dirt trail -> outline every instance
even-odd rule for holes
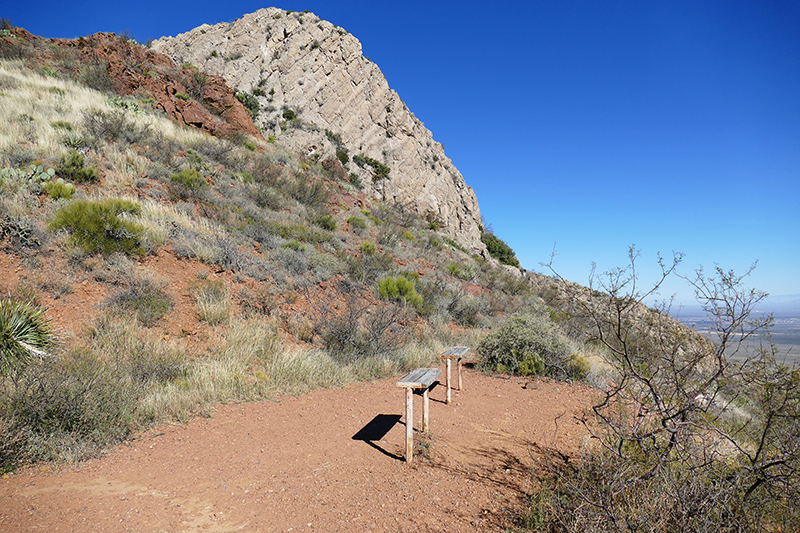
[[[357,532],[500,531],[511,524],[509,514],[520,504],[519,495],[530,488],[530,441],[549,446],[555,442],[561,450],[575,453],[585,434],[571,416],[590,404],[591,390],[580,386],[540,382],[528,385],[516,378],[490,377],[471,370],[465,371],[465,391],[454,393],[454,403],[446,405],[443,385],[431,391],[431,439],[425,457],[418,456],[410,466],[403,461],[404,392],[395,385],[397,378],[256,403],[219,405],[211,418],[197,418],[185,425],[165,425],[145,433],[105,457],[69,467],[36,466],[0,478],[0,531],[182,532],[279,531]],[[421,396],[415,396],[415,428],[421,427]]]

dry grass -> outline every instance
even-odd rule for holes
[[[196,284],[192,291],[193,296],[195,300],[198,319],[211,325],[215,325],[227,323],[230,319],[231,315],[231,303],[228,291],[221,280],[205,280]]]

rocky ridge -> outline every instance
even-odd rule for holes
[[[399,204],[424,216],[458,242],[474,252],[485,253],[485,247],[481,241],[481,218],[476,196],[428,129],[411,112],[396,92],[391,89],[379,68],[363,55],[360,42],[348,32],[308,12],[295,13],[276,8],[265,8],[229,23],[201,26],[175,37],[165,37],[152,43],[152,49],[170,57],[178,64],[191,63],[204,72],[222,76],[230,86],[256,100],[261,108],[256,122],[265,134],[312,159],[334,161],[345,160],[346,172],[370,194],[384,201]],[[390,169],[387,177],[375,164],[379,163]]]

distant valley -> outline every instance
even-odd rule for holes
[[[780,360],[785,360],[786,365],[800,364],[800,311],[795,317],[776,317],[771,332],[771,338],[777,349],[776,357]],[[713,324],[707,317],[697,312],[692,315],[682,313],[677,317],[680,322],[705,335],[714,340],[715,336],[712,332]],[[737,358],[753,356],[760,345],[761,338],[751,338],[746,341],[739,352],[730,356]]]

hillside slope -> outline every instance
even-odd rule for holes
[[[432,134],[410,111],[397,93],[391,89],[379,68],[363,55],[360,42],[344,30],[309,13],[294,13],[275,8],[267,8],[244,16],[231,23],[201,26],[176,37],[166,37],[152,43],[152,49],[170,56],[177,64],[190,63],[209,73],[222,76],[230,86],[256,100],[260,108],[256,121],[266,135],[272,135],[283,145],[297,150],[306,157],[329,159],[348,152],[351,159],[361,156],[379,162],[391,169],[386,177],[374,166],[353,160],[346,163],[348,173],[355,174],[367,193],[389,203],[401,205],[426,218],[472,252],[483,252],[480,211],[475,195]]]

